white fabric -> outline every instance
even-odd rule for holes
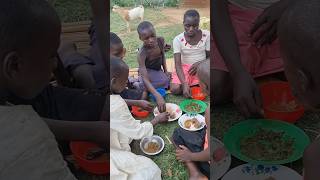
[[[75,180],[75,178],[69,170],[59,150],[54,136],[45,123],[32,108],[31,106],[0,106],[0,180],[16,180],[20,179],[27,180]]]
[[[181,53],[181,60],[182,64],[193,64],[195,63],[206,59],[206,51],[210,51],[210,32],[207,30],[201,30],[202,32],[202,37],[200,41],[199,41],[197,45],[191,45],[187,43],[185,39],[184,32],[176,36],[173,41],[173,48],[174,54],[179,53]]]
[[[146,122],[142,123],[138,120],[135,120],[132,116],[125,101],[118,95],[111,95],[110,98],[110,165],[110,174],[111,180],[161,180],[161,171],[157,165],[150,159],[146,157],[142,156],[136,155],[132,153],[129,145],[133,139],[140,139],[146,136],[151,136],[153,133],[153,127],[150,122]]]
[[[260,9],[264,9],[276,2],[280,1],[278,0],[229,0],[230,3],[234,4],[243,8],[251,8]]]

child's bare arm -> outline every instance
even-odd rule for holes
[[[144,100],[137,100],[125,99],[126,104],[129,106],[137,106],[143,108],[143,109],[148,111],[151,112],[153,108],[153,106],[148,101]]]
[[[167,67],[165,53],[165,42],[163,37],[159,37],[161,42],[162,42],[163,46],[161,49],[162,49],[163,61],[162,65],[163,67],[164,72],[166,73],[167,71]]]
[[[209,161],[210,159],[210,148],[208,148],[200,152],[195,153],[191,152],[188,148],[180,144],[178,149],[176,149],[176,155],[178,160],[183,162],[190,161]]]
[[[139,71],[143,79],[144,85],[148,91],[156,97],[157,104],[160,112],[164,112],[166,110],[165,106],[165,102],[163,98],[156,90],[151,83],[148,76],[147,70],[145,64],[146,57],[146,53],[141,49],[138,55]]]
[[[56,120],[45,118],[43,118],[57,139],[61,140],[72,141],[89,141],[98,143],[105,146],[109,145],[109,133],[110,125],[108,121],[72,121]]]
[[[210,161],[210,148],[207,148],[207,149],[200,152],[194,153],[191,154],[191,161]]]
[[[177,75],[182,85],[183,91],[184,96],[187,97],[191,97],[190,93],[190,89],[188,83],[186,82],[184,74],[182,69],[181,54],[182,53],[175,53],[174,56],[175,66]]]

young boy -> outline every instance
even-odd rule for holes
[[[287,10],[283,15],[279,23],[278,34],[283,55],[285,72],[292,88],[293,93],[306,108],[310,110],[319,111],[320,105],[320,78],[319,74],[320,64],[319,58],[320,56],[320,42],[319,36],[320,30],[320,21],[319,23],[320,15],[320,2],[316,0],[302,0],[297,2],[287,9]],[[320,167],[320,140],[318,137],[305,151],[303,158],[304,170],[304,180],[318,180],[320,176],[319,165]]]
[[[213,60],[211,64],[213,69],[211,81],[213,85],[212,94],[215,104],[220,104],[234,100],[233,101],[243,115],[247,117],[259,117],[263,116],[262,105],[262,99],[257,85],[255,80],[262,80],[269,78],[283,79],[283,62],[280,53],[279,43],[276,39],[276,28],[278,20],[289,4],[295,0],[268,0],[264,1],[258,0],[214,0],[213,3],[213,36],[215,44],[212,47]]]
[[[189,99],[191,97],[190,86],[198,85],[198,80],[196,76],[197,66],[203,61],[210,57],[210,32],[206,30],[200,30],[199,27],[200,17],[199,13],[195,10],[189,10],[184,13],[183,23],[185,32],[182,33],[176,36],[173,41],[174,57],[176,71],[172,75],[172,81],[170,87],[171,92],[174,94],[182,94]]]
[[[126,86],[129,69],[125,62],[116,57],[111,57],[110,62],[110,91],[113,93],[110,97],[110,148],[110,169],[110,179],[121,179],[144,180],[161,180],[161,171],[153,161],[146,157],[136,155],[132,153],[129,145],[133,139],[137,140],[147,136],[151,136],[153,133],[153,126],[158,125],[156,124],[167,122],[169,115],[168,113],[162,113],[149,122],[145,122],[141,123],[140,121],[133,118],[124,100],[118,95]]]
[[[0,179],[14,180],[17,179],[23,179],[74,180],[75,179],[68,169],[59,151],[53,135],[46,124],[33,110],[30,106],[12,106],[8,101],[8,97],[12,94],[25,99],[30,99],[36,96],[49,82],[55,62],[55,58],[59,44],[61,27],[59,19],[53,8],[46,1],[40,0],[2,0],[0,8],[0,35],[1,39],[0,46],[0,100],[1,104],[0,127]]]
[[[193,132],[187,131],[181,128],[174,129],[173,137],[174,143],[178,146],[176,150],[176,155],[178,160],[184,163],[188,170],[189,174],[189,179],[194,180],[209,179],[210,173],[210,166],[208,162],[210,159],[210,150],[209,146],[210,128],[210,106],[207,107],[205,114],[205,119],[207,127],[203,129],[198,132]],[[199,84],[204,93],[209,94],[210,90],[210,63],[208,59],[198,66],[197,75],[199,79]]]
[[[165,89],[169,88],[170,76],[167,70],[165,54],[165,46],[164,37],[156,37],[156,32],[152,24],[147,21],[143,21],[138,26],[137,31],[139,35],[139,39],[143,42],[143,46],[139,50],[138,54],[139,72],[142,78],[142,82],[141,85],[144,90],[153,94],[156,99],[157,104],[160,112],[164,112],[166,110],[165,101],[161,95],[156,91],[156,88],[165,88]]]

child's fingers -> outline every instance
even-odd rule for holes
[[[185,150],[189,149],[183,145],[179,145],[179,147]]]

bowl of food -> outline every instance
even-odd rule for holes
[[[110,165],[109,164],[109,155],[106,150],[100,147],[96,144],[89,142],[79,141],[75,141],[70,143],[70,148],[74,156],[76,162],[79,166],[79,167],[88,172],[93,174],[100,175],[107,175],[109,172]]]
[[[169,121],[174,121],[178,119],[182,115],[182,111],[178,105],[171,103],[166,103],[166,112],[168,112],[170,114],[168,122]],[[158,116],[160,113],[158,109],[158,107],[156,107],[153,112],[154,114],[154,116]]]
[[[131,111],[134,116],[140,118],[146,118],[149,114],[149,112],[145,110],[144,110],[140,107],[136,106],[132,106],[132,110]]]
[[[198,114],[195,115],[185,114],[181,116],[178,121],[179,126],[184,129],[190,131],[196,131],[200,130],[205,127],[205,119],[202,115]]]
[[[204,93],[202,91],[200,87],[196,86],[194,87],[192,87],[191,90],[191,94],[193,99],[200,100],[204,100],[206,97]]]
[[[206,108],[207,108],[207,104],[205,102],[198,100],[190,99],[187,99],[183,100],[180,104],[181,110],[189,114],[200,114],[204,112],[205,112]]]
[[[156,155],[160,153],[164,148],[164,141],[160,136],[155,135],[148,137],[144,137],[140,142],[140,148],[143,152],[144,153],[148,155]]]
[[[166,95],[166,90],[163,88],[157,88],[156,90],[164,99]],[[149,96],[155,103],[156,101],[156,99],[153,94],[150,93]]]
[[[293,95],[288,82],[278,81],[271,81],[273,82],[268,82],[261,85],[260,86],[260,90],[262,97],[263,102],[263,106],[265,118],[270,119],[276,119],[285,121],[290,123],[294,123],[300,118],[301,118],[304,113],[304,109],[303,106],[298,103]]]
[[[231,127],[224,135],[224,139],[223,139],[225,146],[232,155],[243,161],[255,164],[285,164],[293,162],[301,158],[303,155],[305,148],[310,144],[310,140],[303,130],[294,125],[293,124],[278,120],[264,119],[250,119],[252,120],[243,121]]]

